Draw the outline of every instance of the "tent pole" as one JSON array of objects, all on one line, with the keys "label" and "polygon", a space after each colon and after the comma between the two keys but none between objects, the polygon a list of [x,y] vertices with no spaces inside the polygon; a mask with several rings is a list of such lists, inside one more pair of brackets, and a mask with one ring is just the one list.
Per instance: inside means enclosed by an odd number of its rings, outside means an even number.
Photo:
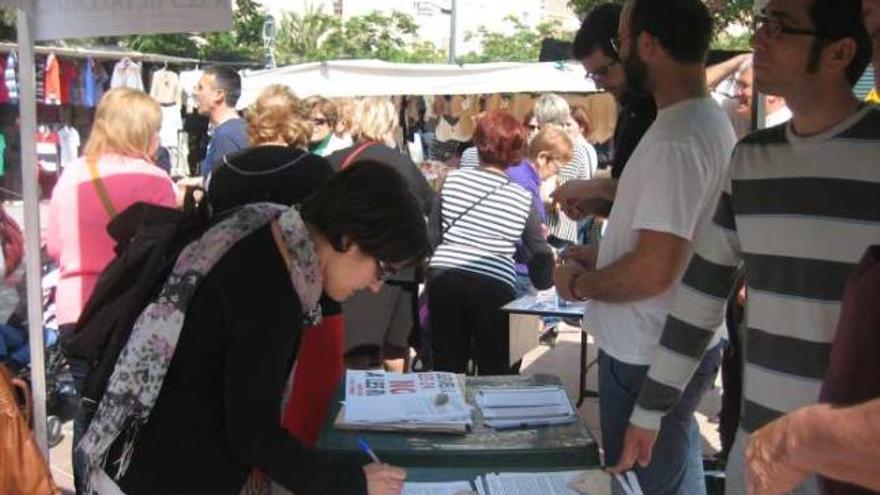
[{"label": "tent pole", "polygon": [[44,457],[48,462],[48,450],[46,404],[46,388],[41,279],[39,197],[35,142],[36,116],[34,55],[32,34],[33,20],[33,3],[27,2],[20,6],[17,15],[20,89],[19,100],[22,180],[24,203],[25,260],[27,283],[27,300],[31,365],[31,383],[33,398],[35,438]]}]

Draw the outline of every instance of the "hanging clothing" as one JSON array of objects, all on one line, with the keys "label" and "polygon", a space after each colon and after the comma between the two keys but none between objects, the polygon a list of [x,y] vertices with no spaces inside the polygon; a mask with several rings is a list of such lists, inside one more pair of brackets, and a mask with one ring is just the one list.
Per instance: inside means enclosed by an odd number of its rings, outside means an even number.
[{"label": "hanging clothing", "polygon": [[[5,103],[9,103],[10,99],[9,92],[6,83],[5,77],[0,79],[0,104]],[[0,57],[0,72],[5,73],[5,69],[7,62],[5,58]]]},{"label": "hanging clothing", "polygon": [[35,134],[35,142],[38,166],[40,170],[47,173],[57,173],[59,170],[59,139],[58,134],[47,129],[42,131],[38,130]]},{"label": "hanging clothing", "polygon": [[6,140],[4,135],[0,132],[0,177],[5,176],[5,160]]},{"label": "hanging clothing", "polygon": [[9,102],[14,104],[18,102],[18,85],[16,69],[17,71],[17,54],[13,51],[8,54],[6,61],[4,72],[4,76],[5,86],[8,92]]},{"label": "hanging clothing", "polygon": [[161,106],[162,119],[159,137],[161,146],[168,147],[179,147],[178,134],[183,126],[180,106]]},{"label": "hanging clothing", "polygon": [[57,132],[60,148],[60,164],[63,169],[74,163],[77,159],[79,154],[79,148],[81,144],[79,132],[74,127],[66,125]]},{"label": "hanging clothing", "polygon": [[47,61],[47,57],[35,56],[34,65],[35,63],[35,98],[37,103],[40,104],[45,103],[45,81]]},{"label": "hanging clothing", "polygon": [[69,105],[78,104],[74,100],[74,94],[79,101],[79,92],[77,89],[79,86],[80,71],[76,64],[69,60],[60,60],[60,100],[62,105]]},{"label": "hanging clothing", "polygon": [[174,105],[179,106],[181,103],[181,90],[179,76],[175,73],[166,69],[159,69],[153,73],[150,94],[159,104],[165,106]]},{"label": "hanging clothing", "polygon": [[144,87],[142,79],[142,67],[140,63],[135,62],[128,58],[124,58],[115,64],[110,84],[111,88],[122,87],[126,87],[144,91]]},{"label": "hanging clothing", "polygon": [[43,100],[46,104],[53,105],[61,105],[61,87],[60,64],[58,58],[53,54],[49,54],[46,59],[44,82],[45,99]]}]

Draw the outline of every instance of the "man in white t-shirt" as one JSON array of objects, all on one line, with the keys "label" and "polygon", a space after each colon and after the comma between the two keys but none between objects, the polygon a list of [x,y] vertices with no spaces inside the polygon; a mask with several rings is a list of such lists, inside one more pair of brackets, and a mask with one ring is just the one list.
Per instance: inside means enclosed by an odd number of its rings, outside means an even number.
[{"label": "man in white t-shirt", "polygon": [[[599,401],[605,464],[612,467],[619,461],[629,418],[658,346],[662,328],[692,252],[691,243],[697,231],[709,222],[722,186],[735,135],[726,114],[708,94],[704,63],[712,33],[712,19],[701,0],[631,0],[624,9],[619,30],[620,52],[630,86],[643,87],[653,95],[659,108],[657,118],[637,146],[619,181],[615,202],[596,260],[571,259],[555,269],[556,290],[566,299],[589,300],[585,324],[595,334],[599,349]],[[664,418],[650,465],[635,470],[645,494],[705,495],[699,430],[692,415],[703,393],[713,381],[720,358],[718,345],[707,354],[675,411]]]}]

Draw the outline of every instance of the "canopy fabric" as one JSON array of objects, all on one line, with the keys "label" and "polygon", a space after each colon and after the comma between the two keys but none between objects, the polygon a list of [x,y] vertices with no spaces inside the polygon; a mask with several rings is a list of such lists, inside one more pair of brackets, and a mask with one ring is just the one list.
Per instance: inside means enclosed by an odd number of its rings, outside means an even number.
[{"label": "canopy fabric", "polygon": [[392,63],[374,60],[346,60],[309,63],[268,70],[243,72],[242,95],[238,103],[239,109],[249,106],[264,88],[272,84],[282,84],[290,87],[300,97],[319,95],[326,97],[352,97],[356,96],[470,94],[514,93],[535,92],[585,93],[598,91],[594,82],[588,79],[582,65],[572,62],[466,64],[462,65],[434,64],[412,64]]}]

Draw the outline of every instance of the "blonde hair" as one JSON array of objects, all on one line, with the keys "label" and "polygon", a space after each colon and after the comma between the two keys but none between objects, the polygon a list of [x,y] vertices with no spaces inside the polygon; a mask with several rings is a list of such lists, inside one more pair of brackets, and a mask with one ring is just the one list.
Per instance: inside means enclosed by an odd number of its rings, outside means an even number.
[{"label": "blonde hair", "polygon": [[161,126],[162,116],[159,104],[143,91],[122,87],[112,89],[103,96],[97,107],[93,125],[83,153],[90,160],[96,160],[103,154],[117,154],[136,157],[152,162],[151,150]]},{"label": "blonde hair", "polygon": [[300,118],[300,101],[288,87],[278,84],[273,84],[264,89],[245,114],[248,137],[252,145],[281,141],[292,147],[307,148],[311,132],[310,126]]},{"label": "blonde hair", "polygon": [[335,103],[337,111],[337,125],[333,132],[339,135],[350,134],[354,128],[355,98],[338,98]]},{"label": "blonde hair", "polygon": [[563,163],[567,163],[571,161],[573,153],[573,145],[572,140],[565,130],[554,125],[548,125],[538,133],[530,143],[528,152],[530,159],[534,162],[537,158],[538,154],[542,152],[546,152],[550,154],[552,158],[558,160]]},{"label": "blonde hair", "polygon": [[384,142],[388,139],[388,135],[398,126],[398,117],[394,106],[388,98],[382,97],[367,97],[359,101],[356,106],[354,119],[355,125],[355,132],[360,140],[370,140]]}]

